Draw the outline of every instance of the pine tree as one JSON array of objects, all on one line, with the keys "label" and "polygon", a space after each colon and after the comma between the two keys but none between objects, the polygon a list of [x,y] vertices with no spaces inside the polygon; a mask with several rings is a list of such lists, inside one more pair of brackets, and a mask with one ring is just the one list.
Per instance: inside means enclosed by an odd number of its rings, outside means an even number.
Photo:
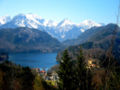
[{"label": "pine tree", "polygon": [[58,73],[59,79],[58,86],[60,90],[74,90],[73,87],[73,81],[72,74],[73,76],[72,69],[72,60],[71,62],[70,58],[68,54],[68,52],[69,51],[65,50],[62,57],[62,60],[59,61],[60,64]]},{"label": "pine tree", "polygon": [[77,89],[80,90],[91,90],[92,86],[91,85],[91,78],[92,78],[90,70],[88,70],[86,65],[84,56],[81,48],[80,51],[80,52],[78,56],[77,55],[77,60],[76,73],[76,81]]}]

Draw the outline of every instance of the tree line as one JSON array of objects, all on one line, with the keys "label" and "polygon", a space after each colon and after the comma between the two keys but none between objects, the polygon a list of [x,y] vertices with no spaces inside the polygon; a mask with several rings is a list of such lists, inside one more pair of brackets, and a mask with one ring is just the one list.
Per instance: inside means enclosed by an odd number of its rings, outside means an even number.
[{"label": "tree line", "polygon": [[118,62],[113,57],[107,56],[105,55],[100,58],[100,68],[96,69],[87,68],[87,64],[85,60],[83,53],[81,48],[78,56],[77,54],[77,60],[75,60],[75,61],[70,58],[68,50],[65,50],[61,59],[59,62],[60,66],[59,67],[58,73],[57,71],[59,78],[58,85],[58,89],[61,90],[120,90],[120,66]]}]

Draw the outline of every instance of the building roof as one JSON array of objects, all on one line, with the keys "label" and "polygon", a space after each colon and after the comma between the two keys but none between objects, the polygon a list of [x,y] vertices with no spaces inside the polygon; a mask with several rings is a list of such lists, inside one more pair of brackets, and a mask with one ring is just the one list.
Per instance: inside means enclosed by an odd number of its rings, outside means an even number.
[{"label": "building roof", "polygon": [[40,73],[45,73],[47,71],[41,70]]}]

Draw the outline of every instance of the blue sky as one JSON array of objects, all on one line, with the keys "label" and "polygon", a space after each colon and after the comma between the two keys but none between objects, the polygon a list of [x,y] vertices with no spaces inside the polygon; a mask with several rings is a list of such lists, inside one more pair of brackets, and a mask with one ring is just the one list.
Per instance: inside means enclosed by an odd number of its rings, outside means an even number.
[{"label": "blue sky", "polygon": [[78,23],[84,20],[88,19],[93,20],[99,23],[116,23],[116,19],[118,8],[118,4],[119,0],[0,0],[0,16],[8,15],[13,16],[14,16],[20,13],[31,13],[36,14],[42,17],[42,18],[49,19],[53,20],[58,21],[65,19],[68,19],[76,23]]}]

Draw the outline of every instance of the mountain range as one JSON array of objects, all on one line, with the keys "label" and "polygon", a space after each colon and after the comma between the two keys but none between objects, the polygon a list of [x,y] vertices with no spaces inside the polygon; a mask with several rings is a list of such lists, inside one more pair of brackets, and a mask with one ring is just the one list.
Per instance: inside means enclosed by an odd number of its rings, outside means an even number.
[{"label": "mountain range", "polygon": [[0,28],[10,28],[25,27],[32,28],[47,32],[49,34],[53,37],[58,39],[60,41],[64,41],[70,39],[74,39],[76,38],[81,34],[92,27],[99,27],[103,25],[98,23],[97,23],[91,20],[86,20],[78,24],[74,23],[67,19],[65,19],[59,22],[55,22],[51,20],[46,20],[37,15],[31,14],[19,14],[11,18],[10,16],[4,16],[0,18]]},{"label": "mountain range", "polygon": [[[117,26],[114,24],[103,25],[101,24],[95,23],[94,21],[90,21],[86,20],[83,22],[79,24],[76,24],[66,19],[62,21],[57,23],[55,22],[43,19],[39,16],[31,14],[19,14],[12,18],[8,16],[3,16],[5,17],[0,18],[0,51],[13,52],[34,52],[32,51],[49,52],[58,51],[65,48],[68,46],[74,45],[72,46],[79,45],[84,45],[82,46],[88,49],[93,47],[98,48],[102,48],[103,50],[109,48],[111,36],[112,36],[113,31]],[[119,48],[119,43],[118,42],[115,46]],[[118,37],[117,39],[119,42],[119,36],[116,37]],[[64,42],[59,42],[62,41]]]}]

